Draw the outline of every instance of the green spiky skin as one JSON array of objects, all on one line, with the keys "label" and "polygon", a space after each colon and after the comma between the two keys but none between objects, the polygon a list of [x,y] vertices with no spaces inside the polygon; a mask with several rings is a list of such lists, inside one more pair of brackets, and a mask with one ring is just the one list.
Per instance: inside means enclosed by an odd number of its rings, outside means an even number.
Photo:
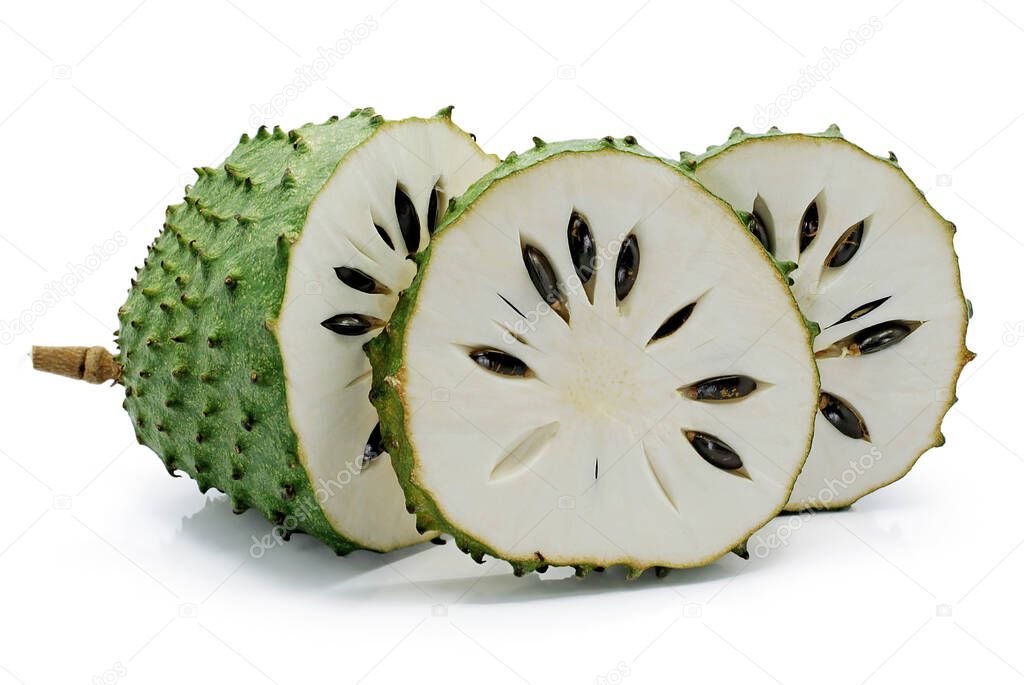
[{"label": "green spiky skin", "polygon": [[[370,399],[377,410],[384,444],[390,455],[406,498],[407,510],[416,516],[418,530],[438,530],[450,534],[461,551],[480,561],[486,556],[507,560],[517,577],[532,572],[544,573],[554,563],[541,557],[510,559],[448,521],[438,504],[416,479],[414,450],[407,436],[403,395],[403,362],[406,328],[416,308],[419,290],[431,259],[432,244],[413,257],[418,267],[417,274],[409,288],[403,292],[389,323],[381,334],[366,344],[365,348],[373,369]],[[439,235],[449,228],[478,197],[494,184],[547,159],[564,154],[585,153],[613,149],[659,160],[695,182],[692,172],[683,164],[663,159],[641,147],[632,135],[619,139],[607,136],[596,140],[578,140],[550,143],[534,137],[534,148],[522,153],[510,152],[504,162],[470,186],[462,196],[451,200],[447,211],[435,234]],[[604,571],[606,567],[593,563],[574,563],[577,578]],[[648,567],[623,563],[627,580],[637,579]],[[743,557],[748,536],[734,548],[700,563],[709,563],[731,551]],[[668,566],[653,566],[656,577],[664,577],[671,570]],[[784,278],[786,271],[765,252],[766,261],[775,265]],[[808,327],[810,345],[817,327],[811,323]],[[745,225],[744,213],[734,212]],[[760,528],[762,524],[751,530],[750,535]],[[810,450],[810,436],[805,449]],[[733,211],[725,202],[723,207]]]},{"label": "green spiky skin", "polygon": [[301,233],[309,207],[344,156],[371,137],[384,121],[369,108],[318,125],[308,124],[291,132],[263,127],[253,136],[244,135],[223,166],[198,168],[196,184],[186,188],[185,202],[168,208],[163,230],[149,248],[149,253],[119,313],[118,358],[126,394],[124,406],[133,420],[138,440],[158,453],[170,474],[180,470],[195,479],[202,492],[214,487],[228,495],[237,513],[252,507],[283,528],[285,537],[300,531],[315,536],[341,555],[359,547],[333,529],[323,513],[300,457],[300,446],[289,419],[282,359],[274,327],[282,306],[291,248]]},{"label": "green spiky skin", "polygon": [[[894,152],[890,151],[884,156],[874,155],[846,139],[837,124],[832,123],[826,130],[816,133],[798,133],[784,132],[774,126],[762,134],[749,133],[738,127],[734,128],[724,143],[709,146],[704,153],[695,154],[684,151],[680,153],[680,164],[685,169],[693,171],[706,161],[737,146],[750,142],[770,138],[796,137],[839,140],[867,156],[892,166],[915,191],[924,205],[948,229],[950,245],[954,260],[955,275],[963,304],[964,322],[960,337],[961,341],[960,362],[954,374],[952,398],[935,429],[933,447],[942,447],[945,443],[945,438],[941,432],[941,424],[945,415],[957,400],[955,393],[956,384],[965,366],[977,356],[965,346],[968,322],[973,316],[973,304],[964,296],[961,284],[959,264],[953,244],[956,228],[954,223],[943,218],[929,202],[924,194],[902,169]],[[794,513],[804,511],[839,510],[847,508],[857,500],[904,477],[927,450],[927,448],[912,460],[906,470],[893,479],[851,501],[838,501],[825,506],[787,507],[786,513]],[[820,332],[820,326],[804,318],[814,337]],[[788,274],[796,265],[792,265],[783,273]],[[778,263],[783,268],[789,263]],[[748,212],[739,212],[743,215],[750,216]]]}]

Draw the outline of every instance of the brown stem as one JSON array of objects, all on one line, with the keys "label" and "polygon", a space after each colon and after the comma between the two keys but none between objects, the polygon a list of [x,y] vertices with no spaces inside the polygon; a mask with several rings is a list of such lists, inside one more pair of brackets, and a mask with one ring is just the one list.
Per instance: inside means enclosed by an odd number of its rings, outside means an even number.
[{"label": "brown stem", "polygon": [[111,380],[118,381],[122,370],[110,352],[101,346],[88,347],[57,347],[33,346],[32,351],[33,368],[37,370],[60,375],[97,384]]}]

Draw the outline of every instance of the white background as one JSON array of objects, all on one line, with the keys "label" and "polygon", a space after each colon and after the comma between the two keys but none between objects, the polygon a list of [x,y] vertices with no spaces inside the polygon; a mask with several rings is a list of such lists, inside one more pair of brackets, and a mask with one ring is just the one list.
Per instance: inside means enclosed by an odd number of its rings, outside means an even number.
[{"label": "white background", "polygon": [[[750,683],[1016,682],[1024,679],[1022,510],[1021,351],[1024,332],[1022,197],[1024,9],[1008,0],[939,3],[915,0],[852,3],[650,2],[590,3],[384,0],[330,3],[130,0],[104,3],[5,3],[0,11],[0,478],[0,683],[362,682],[543,683],[649,683],[715,677]],[[531,134],[548,139],[632,134],[665,156],[723,141],[732,126],[817,131],[836,121],[850,139],[877,153],[893,150],[939,211],[957,223],[964,287],[976,306],[968,343],[979,355],[960,381],[960,400],[944,423],[948,446],[928,453],[906,479],[861,501],[851,511],[773,521],[765,535],[771,552],[746,562],[730,556],[707,568],[626,583],[619,571],[578,581],[562,570],[518,580],[501,561],[478,566],[451,546],[419,548],[391,556],[357,553],[341,560],[305,536],[254,559],[249,548],[271,528],[254,512],[236,518],[221,495],[200,495],[191,480],[168,478],[159,460],[135,442],[118,391],[32,373],[27,355],[30,344],[110,344],[133,268],[197,165],[220,163],[243,129],[252,132],[263,115],[286,128],[369,104],[389,118],[428,113],[456,103],[455,120],[497,154],[528,148]],[[301,93],[288,87],[305,67],[318,75]],[[343,47],[325,70],[318,50]],[[831,70],[827,80],[805,75],[809,65]]]}]

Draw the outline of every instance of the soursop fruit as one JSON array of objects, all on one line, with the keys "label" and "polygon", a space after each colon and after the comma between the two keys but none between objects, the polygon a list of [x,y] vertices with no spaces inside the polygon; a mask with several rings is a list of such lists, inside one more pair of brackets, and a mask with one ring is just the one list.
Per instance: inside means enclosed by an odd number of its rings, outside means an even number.
[{"label": "soursop fruit", "polygon": [[792,274],[794,292],[804,314],[822,326],[813,348],[820,368],[822,390],[812,451],[786,509],[841,508],[905,475],[923,452],[944,442],[939,425],[955,398],[955,386],[963,366],[974,356],[964,345],[970,306],[963,296],[953,241],[954,226],[939,215],[900,168],[894,155],[879,159],[844,139],[836,126],[820,134],[784,134],[775,129],[764,135],[747,135],[737,128],[726,143],[698,157],[683,153],[683,160],[709,189],[739,209],[751,212],[750,229],[772,256],[799,264]]},{"label": "soursop fruit", "polygon": [[423,540],[405,509],[401,490],[380,441],[376,414],[368,399],[371,372],[361,346],[384,327],[400,293],[414,277],[415,265],[407,258],[425,247],[447,202],[499,161],[483,153],[470,136],[451,124],[449,107],[432,118],[388,122],[368,109],[288,132],[263,127],[251,139],[247,134],[222,166],[199,168],[196,184],[186,189],[185,203],[167,209],[166,221],[120,310],[116,360],[102,349],[36,349],[36,367],[97,381],[113,378],[125,387],[125,403],[140,442],[155,450],[172,474],[181,470],[196,480],[203,491],[214,487],[228,494],[237,512],[253,507],[287,531],[311,533],[341,554],[360,547],[383,552]]},{"label": "soursop fruit", "polygon": [[571,564],[580,575],[612,565],[625,565],[631,578],[648,568],[688,567],[707,563],[737,547],[784,506],[809,449],[819,393],[817,372],[810,346],[813,333],[800,313],[780,269],[749,234],[735,212],[676,165],[666,163],[638,147],[634,138],[546,144],[536,138],[533,150],[510,157],[456,200],[430,246],[415,256],[419,274],[400,299],[388,329],[367,345],[374,373],[371,399],[378,410],[383,438],[420,529],[444,531],[478,561],[486,554],[510,561],[517,574]]}]

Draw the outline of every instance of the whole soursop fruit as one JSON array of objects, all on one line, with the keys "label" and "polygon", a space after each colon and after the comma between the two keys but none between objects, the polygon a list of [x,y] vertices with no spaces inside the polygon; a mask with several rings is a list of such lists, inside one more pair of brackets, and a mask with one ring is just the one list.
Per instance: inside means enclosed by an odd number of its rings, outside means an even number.
[{"label": "whole soursop fruit", "polygon": [[844,139],[836,126],[821,134],[784,134],[774,129],[766,135],[748,135],[737,129],[725,144],[697,157],[684,153],[683,160],[709,189],[739,209],[751,212],[751,230],[772,256],[799,264],[792,274],[794,293],[805,315],[822,326],[813,348],[820,368],[822,391],[813,448],[786,509],[841,508],[905,475],[923,452],[944,442],[939,425],[955,398],[955,386],[963,366],[974,356],[964,345],[970,306],[963,296],[953,242],[954,226],[939,215],[900,168],[895,157],[877,158]]},{"label": "whole soursop fruit", "polygon": [[509,560],[517,574],[572,564],[580,575],[612,565],[625,565],[630,578],[649,568],[687,567],[707,563],[737,547],[783,507],[808,451],[819,391],[809,330],[780,271],[729,206],[706,191],[684,171],[640,149],[633,138],[609,139],[548,144],[536,139],[533,150],[510,158],[457,199],[430,246],[415,257],[420,271],[399,302],[388,330],[367,345],[375,376],[371,398],[379,412],[384,440],[421,529],[444,531],[478,561],[486,554]]},{"label": "whole soursop fruit", "polygon": [[368,109],[288,132],[263,128],[253,137],[246,136],[221,167],[197,169],[198,181],[186,190],[185,203],[168,208],[163,232],[156,238],[121,310],[116,360],[100,349],[36,349],[36,367],[97,381],[112,377],[125,387],[125,404],[140,442],[155,450],[172,474],[181,470],[196,480],[203,491],[213,487],[228,494],[237,512],[252,506],[289,533],[303,532],[316,536],[341,554],[357,548],[386,551],[423,540],[404,506],[402,494],[379,437],[376,414],[368,400],[370,369],[361,346],[382,329],[416,268],[408,258],[426,245],[448,200],[498,163],[450,121],[450,108],[433,118],[388,122]]}]

